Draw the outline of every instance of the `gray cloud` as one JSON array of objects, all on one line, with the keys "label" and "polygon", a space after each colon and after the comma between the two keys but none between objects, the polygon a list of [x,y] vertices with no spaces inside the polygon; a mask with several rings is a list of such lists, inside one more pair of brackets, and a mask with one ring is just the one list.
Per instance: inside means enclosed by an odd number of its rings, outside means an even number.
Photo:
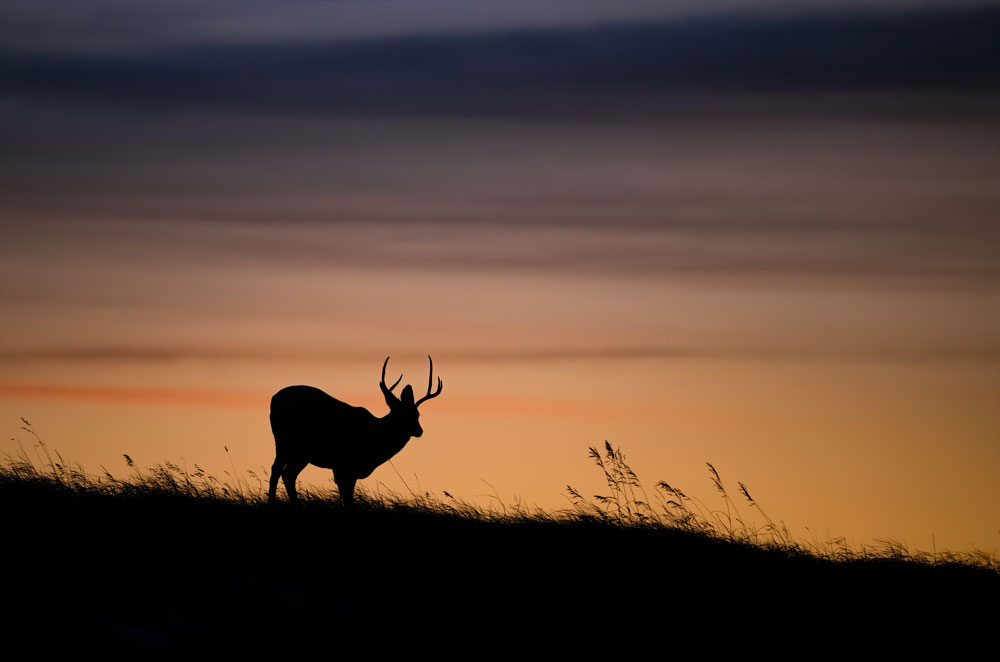
[{"label": "gray cloud", "polygon": [[[49,301],[111,302],[101,290],[103,281],[90,281],[107,264],[173,271],[227,267],[237,269],[354,269],[358,273],[421,271],[440,274],[505,273],[545,273],[613,277],[697,278],[748,282],[802,278],[885,285],[910,283],[935,286],[992,287],[1000,280],[1000,263],[993,249],[1000,229],[984,221],[967,237],[940,219],[904,225],[837,225],[834,221],[776,227],[745,218],[703,223],[694,222],[615,228],[613,220],[596,227],[505,224],[501,218],[493,224],[384,223],[243,227],[232,224],[104,224],[32,224],[21,239],[7,245],[3,270],[11,279],[0,295],[7,302],[27,302],[37,296]],[[74,283],[40,276],[15,285],[18,273],[29,274],[38,269],[28,263],[59,265],[59,272],[82,274]]]},{"label": "gray cloud", "polygon": [[[77,287],[102,263],[164,265],[174,269],[221,264],[400,269],[462,273],[519,271],[660,277],[793,278],[995,284],[1000,275],[998,208],[1000,77],[1000,7],[884,13],[846,12],[735,18],[731,15],[663,23],[340,41],[294,40],[191,44],[139,53],[68,54],[57,49],[7,50],[0,76],[7,92],[0,135],[0,209],[3,213],[4,301],[106,301],[101,283]],[[42,263],[82,277],[73,282],[21,277]]]},{"label": "gray cloud", "polygon": [[1000,28],[1000,7],[976,8],[932,9],[894,14],[843,12],[791,17],[719,17],[677,22],[344,41],[298,40],[275,43],[221,43],[184,46],[147,53],[72,54],[14,49],[0,50],[0,82],[9,100],[49,103],[79,102],[142,109],[224,109],[230,112],[330,112],[401,116],[424,115],[544,115],[548,113],[644,112],[681,92],[800,91],[861,90],[999,92],[1000,88],[1000,53],[995,44]]},{"label": "gray cloud", "polygon": [[[873,7],[870,0],[671,0],[621,0],[611,3],[601,0],[505,0],[499,3],[492,0],[334,0],[287,0],[278,4],[264,0],[175,0],[168,2],[125,0],[93,0],[83,5],[73,0],[9,0],[0,7],[0,42],[24,51],[46,51],[70,53],[140,53],[205,43],[287,42],[305,40],[323,40],[585,26],[611,22],[669,20],[722,15],[800,15]],[[987,4],[980,0],[879,0],[877,7],[883,13],[938,6],[951,7]]]},{"label": "gray cloud", "polygon": [[[394,121],[198,118],[190,123],[159,118],[88,129],[92,115],[61,123],[43,115],[0,152],[0,202],[4,211],[2,257],[5,301],[25,300],[46,290],[52,299],[102,300],[101,283],[82,290],[82,284],[110,263],[181,271],[215,266],[422,271],[448,273],[527,272],[736,279],[836,278],[844,282],[995,284],[1000,278],[999,151],[1000,129],[989,122],[909,122],[789,118],[780,123],[759,120],[731,126],[716,122],[550,123]],[[51,266],[80,275],[67,284],[45,276],[23,277]]]}]

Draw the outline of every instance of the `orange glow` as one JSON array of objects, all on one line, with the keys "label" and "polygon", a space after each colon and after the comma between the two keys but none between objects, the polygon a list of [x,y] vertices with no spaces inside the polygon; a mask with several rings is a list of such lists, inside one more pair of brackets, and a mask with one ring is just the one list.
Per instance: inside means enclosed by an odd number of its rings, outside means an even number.
[{"label": "orange glow", "polygon": [[201,407],[214,408],[218,407],[258,409],[268,397],[259,393],[194,389],[136,388],[122,388],[95,386],[69,386],[46,384],[0,384],[0,396],[15,399],[62,399],[76,401],[83,401]]}]

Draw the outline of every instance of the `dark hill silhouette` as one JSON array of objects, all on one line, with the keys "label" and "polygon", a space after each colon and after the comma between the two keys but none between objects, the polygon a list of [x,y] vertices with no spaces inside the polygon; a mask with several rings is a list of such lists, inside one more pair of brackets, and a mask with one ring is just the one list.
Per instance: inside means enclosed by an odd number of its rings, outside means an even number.
[{"label": "dark hill silhouette", "polygon": [[967,565],[931,565],[892,559],[836,563],[799,553],[724,542],[702,535],[660,527],[623,527],[593,519],[574,522],[524,518],[492,521],[438,509],[386,506],[360,498],[351,510],[312,498],[293,508],[189,496],[170,487],[132,494],[73,489],[52,480],[13,477],[0,474],[0,497],[4,506],[4,618],[0,619],[4,648],[11,660],[64,653],[145,659],[277,654],[283,659],[304,659],[311,655],[419,655],[477,657],[498,655],[580,657],[700,656],[760,653],[766,658],[957,657],[994,653],[1000,573]]}]

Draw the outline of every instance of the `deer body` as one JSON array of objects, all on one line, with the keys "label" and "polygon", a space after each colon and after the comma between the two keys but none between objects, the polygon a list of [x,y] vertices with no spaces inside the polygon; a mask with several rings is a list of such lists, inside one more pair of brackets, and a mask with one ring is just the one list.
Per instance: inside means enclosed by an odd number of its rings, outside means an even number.
[{"label": "deer body", "polygon": [[270,420],[276,443],[276,454],[303,459],[316,466],[354,475],[359,479],[366,478],[380,465],[399,452],[411,436],[398,428],[389,417],[378,418],[364,408],[352,406],[336,399],[319,389],[309,386],[290,386],[279,391],[272,397]]},{"label": "deer body", "polygon": [[268,497],[269,503],[274,504],[278,479],[284,482],[290,501],[297,502],[295,482],[300,472],[309,464],[332,470],[343,502],[351,504],[356,481],[368,477],[375,469],[398,453],[411,438],[422,436],[417,405],[440,394],[443,384],[439,378],[436,393],[431,393],[433,363],[426,396],[414,403],[412,387],[405,386],[399,399],[392,392],[399,380],[391,387],[385,386],[385,369],[388,359],[384,364],[380,386],[391,411],[384,417],[377,417],[364,408],[349,405],[312,386],[291,386],[278,391],[271,399],[270,422],[275,441],[276,456],[271,468]]}]

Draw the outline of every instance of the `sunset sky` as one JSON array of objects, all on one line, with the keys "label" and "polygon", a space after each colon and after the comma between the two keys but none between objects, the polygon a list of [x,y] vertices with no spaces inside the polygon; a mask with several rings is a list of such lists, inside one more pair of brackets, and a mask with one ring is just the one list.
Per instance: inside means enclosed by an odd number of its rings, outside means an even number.
[{"label": "sunset sky", "polygon": [[[221,475],[234,466],[259,472],[273,460],[268,398],[284,385],[307,384],[383,415],[378,379],[383,359],[422,395],[431,353],[444,394],[421,408],[425,434],[360,485],[367,489],[444,491],[474,502],[564,507],[566,483],[592,495],[604,486],[586,450],[607,440],[622,449],[649,490],[661,478],[718,507],[704,462],[712,462],[732,489],[742,480],[770,515],[807,541],[844,537],[858,545],[892,537],[924,550],[1000,549],[1000,16],[1000,2],[557,1],[95,1],[5,2],[0,14],[0,417],[7,453],[34,442],[20,427],[24,416],[65,459],[124,475],[123,452],[144,466],[171,459]],[[299,480],[333,490],[329,472],[309,467]]]}]

